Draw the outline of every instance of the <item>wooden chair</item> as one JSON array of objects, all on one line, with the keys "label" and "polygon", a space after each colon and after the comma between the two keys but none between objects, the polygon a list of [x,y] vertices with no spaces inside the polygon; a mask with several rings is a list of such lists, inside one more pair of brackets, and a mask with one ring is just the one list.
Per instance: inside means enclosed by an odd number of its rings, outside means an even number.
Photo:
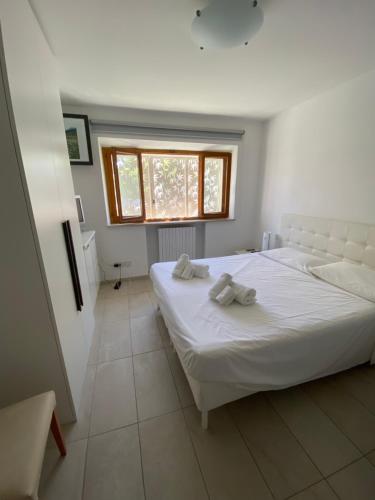
[{"label": "wooden chair", "polygon": [[0,409],[0,500],[37,500],[39,483],[48,435],[50,428],[62,456],[66,456],[66,450],[58,419],[55,412],[56,400],[54,391],[50,391],[28,399],[10,406]]}]

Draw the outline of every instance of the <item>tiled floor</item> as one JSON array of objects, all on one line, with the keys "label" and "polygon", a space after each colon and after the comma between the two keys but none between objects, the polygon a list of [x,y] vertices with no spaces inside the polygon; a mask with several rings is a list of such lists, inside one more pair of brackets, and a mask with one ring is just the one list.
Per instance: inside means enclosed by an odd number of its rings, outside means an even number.
[{"label": "tiled floor", "polygon": [[375,368],[365,366],[334,376],[287,390],[254,395],[210,412],[208,432],[200,428],[200,416],[195,408],[191,392],[176,354],[171,348],[164,322],[156,310],[156,302],[148,279],[137,279],[126,283],[116,292],[107,283],[101,287],[97,307],[97,328],[91,351],[78,422],[64,427],[68,450],[67,458],[61,459],[52,444],[47,450],[40,488],[40,500],[199,500],[203,499],[222,500],[335,500],[375,500]]}]

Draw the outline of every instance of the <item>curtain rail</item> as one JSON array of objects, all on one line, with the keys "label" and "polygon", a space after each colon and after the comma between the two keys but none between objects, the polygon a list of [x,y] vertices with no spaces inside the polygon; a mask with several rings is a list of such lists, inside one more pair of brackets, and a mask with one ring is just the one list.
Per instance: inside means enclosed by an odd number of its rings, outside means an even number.
[{"label": "curtain rail", "polygon": [[162,125],[119,122],[112,122],[101,120],[90,119],[92,133],[99,134],[132,135],[136,135],[148,137],[168,137],[190,139],[199,139],[226,140],[237,141],[241,139],[245,132],[244,130],[228,130],[209,128],[205,129],[190,127],[166,126]]}]

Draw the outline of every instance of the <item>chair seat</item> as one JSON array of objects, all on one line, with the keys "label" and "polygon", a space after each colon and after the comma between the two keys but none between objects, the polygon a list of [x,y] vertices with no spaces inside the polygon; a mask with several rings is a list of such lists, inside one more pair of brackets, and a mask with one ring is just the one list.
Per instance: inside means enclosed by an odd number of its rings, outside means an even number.
[{"label": "chair seat", "polygon": [[0,500],[16,500],[37,499],[37,493],[52,414],[56,405],[55,393],[51,391],[28,399],[0,410]]}]

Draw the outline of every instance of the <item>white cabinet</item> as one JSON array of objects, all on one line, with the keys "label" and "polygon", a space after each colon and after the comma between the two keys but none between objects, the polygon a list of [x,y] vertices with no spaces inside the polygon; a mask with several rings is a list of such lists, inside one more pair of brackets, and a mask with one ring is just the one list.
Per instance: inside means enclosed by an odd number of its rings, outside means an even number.
[{"label": "white cabinet", "polygon": [[97,252],[96,241],[95,237],[91,240],[90,245],[92,262],[93,262],[95,281],[95,300],[96,298],[99,290],[101,279],[101,271],[99,265],[98,257]]},{"label": "white cabinet", "polygon": [[[94,324],[89,287],[74,196],[74,191],[64,129],[59,89],[56,78],[55,61],[28,1],[0,0],[0,159],[0,211],[2,215],[0,261],[0,407],[50,389],[56,390],[57,410],[62,422],[74,421],[79,404]],[[77,310],[62,225],[65,220],[70,221],[73,242],[84,303],[82,311]]]},{"label": "white cabinet", "polygon": [[86,268],[88,279],[92,307],[94,307],[96,302],[97,294],[99,289],[100,283],[100,270],[98,260],[95,237],[95,231],[86,231],[82,233],[82,239],[84,254]]}]

